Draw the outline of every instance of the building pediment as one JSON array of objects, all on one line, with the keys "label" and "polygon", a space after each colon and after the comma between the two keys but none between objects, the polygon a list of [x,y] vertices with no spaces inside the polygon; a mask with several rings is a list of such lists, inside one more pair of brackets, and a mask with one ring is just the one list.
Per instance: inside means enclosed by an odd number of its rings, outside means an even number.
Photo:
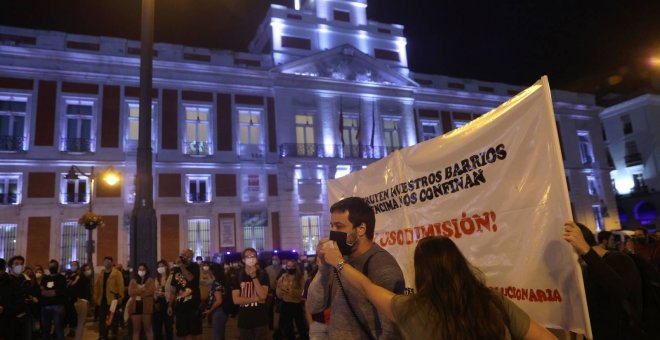
[{"label": "building pediment", "polygon": [[355,82],[362,83],[368,83],[401,86],[419,86],[414,81],[392,69],[380,61],[362,52],[350,45],[346,44],[308,57],[302,58],[292,62],[281,65],[273,69],[274,72],[297,75],[307,77],[316,77]]}]

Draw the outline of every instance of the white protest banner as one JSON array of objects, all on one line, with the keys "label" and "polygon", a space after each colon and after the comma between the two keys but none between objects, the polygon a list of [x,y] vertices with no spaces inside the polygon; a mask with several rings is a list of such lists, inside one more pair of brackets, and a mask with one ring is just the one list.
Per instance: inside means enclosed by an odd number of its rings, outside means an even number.
[{"label": "white protest banner", "polygon": [[362,170],[329,182],[329,203],[334,203],[343,197],[356,196],[365,198],[376,212],[376,230],[374,241],[394,255],[403,270],[407,287],[414,288],[414,268],[412,261],[415,246],[423,236],[442,235],[453,239],[469,261],[483,272],[488,286],[502,292],[535,319],[547,327],[564,329],[591,336],[583,284],[576,256],[569,244],[562,239],[564,221],[571,219],[570,204],[547,78],[543,79],[497,108],[461,128],[431,140],[405,148],[371,164]]}]

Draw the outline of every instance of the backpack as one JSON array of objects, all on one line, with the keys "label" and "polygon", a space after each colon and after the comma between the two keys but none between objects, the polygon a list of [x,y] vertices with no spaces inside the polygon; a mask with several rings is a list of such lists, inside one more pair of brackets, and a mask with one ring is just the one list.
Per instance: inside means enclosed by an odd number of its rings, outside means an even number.
[{"label": "backpack", "polygon": [[642,313],[640,320],[641,326],[649,339],[660,339],[660,308],[660,273],[655,267],[639,256],[633,254],[630,256],[634,262],[639,272],[642,284],[642,292],[643,296]]}]

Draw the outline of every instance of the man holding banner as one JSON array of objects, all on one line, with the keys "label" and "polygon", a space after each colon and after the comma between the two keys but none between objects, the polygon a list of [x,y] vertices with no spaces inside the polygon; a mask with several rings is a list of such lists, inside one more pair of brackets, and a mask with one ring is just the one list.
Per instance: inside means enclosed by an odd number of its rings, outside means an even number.
[{"label": "man holding banner", "polygon": [[[346,262],[361,272],[377,285],[395,293],[403,293],[404,287],[403,273],[392,255],[373,242],[375,226],[375,215],[370,206],[360,197],[350,197],[340,200],[331,207],[331,226],[330,239],[335,241],[342,255],[348,257]],[[328,338],[345,340],[360,339],[401,339],[400,334],[394,323],[380,313],[377,313],[375,308],[367,299],[365,295],[360,293],[353,287],[340,281],[339,273],[321,259],[322,263],[316,276],[310,284],[306,304],[307,311],[312,314],[322,312],[330,300],[331,313]],[[335,244],[323,238],[316,250],[320,254],[320,247]]]}]

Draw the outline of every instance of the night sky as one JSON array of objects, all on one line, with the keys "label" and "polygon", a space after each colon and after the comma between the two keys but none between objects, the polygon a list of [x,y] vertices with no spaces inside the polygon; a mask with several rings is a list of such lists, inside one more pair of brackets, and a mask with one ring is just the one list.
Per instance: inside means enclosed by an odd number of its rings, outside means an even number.
[{"label": "night sky", "polygon": [[[660,1],[582,1],[578,0],[526,1],[494,0],[485,1],[387,0],[370,0],[368,10],[369,20],[404,25],[407,39],[409,67],[413,71],[521,85],[528,85],[547,73],[552,87],[594,93],[605,90],[628,91],[649,82],[655,73],[647,61],[654,53],[660,57]],[[259,0],[156,0],[155,41],[239,51],[245,51],[271,1]],[[63,31],[72,33],[121,37],[139,40],[140,14],[140,0],[1,0],[0,5],[0,24]],[[292,6],[293,0],[278,0],[271,2]]]}]

